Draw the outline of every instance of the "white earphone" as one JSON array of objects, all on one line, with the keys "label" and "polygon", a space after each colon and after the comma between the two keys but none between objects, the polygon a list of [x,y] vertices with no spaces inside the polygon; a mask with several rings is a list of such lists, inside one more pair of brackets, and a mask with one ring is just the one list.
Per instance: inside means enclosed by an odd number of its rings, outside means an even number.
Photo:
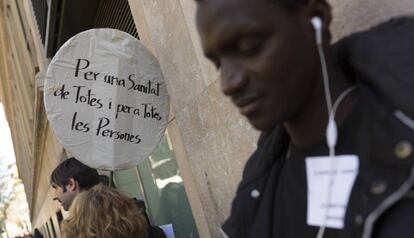
[{"label": "white earphone", "polygon": [[313,18],[312,16],[311,23],[312,25],[315,30],[315,34],[316,42],[319,46],[320,45],[322,44],[322,21],[320,17],[316,16],[314,16]]},{"label": "white earphone", "polygon": [[[322,75],[323,75],[324,89],[325,96],[328,113],[328,121],[326,129],[326,135],[327,145],[329,149],[329,155],[331,159],[331,168],[333,164],[333,160],[335,156],[335,148],[337,141],[338,134],[335,120],[335,116],[336,106],[333,107],[332,102],[332,98],[329,85],[329,80],[326,62],[323,48],[322,43],[322,21],[320,17],[314,16],[310,21],[315,31],[315,38],[321,65]],[[320,226],[316,238],[323,238],[326,226],[326,222],[328,213],[328,209],[326,211],[324,223]],[[330,186],[327,199],[329,201],[331,197],[332,188]],[[332,182],[334,176],[330,175],[330,185]]]},{"label": "white earphone", "polygon": [[[323,74],[325,93],[325,97],[327,101],[328,117],[329,118],[326,133],[327,144],[331,151],[333,151],[337,141],[337,128],[334,117],[335,117],[336,109],[337,105],[333,105],[329,85],[329,81],[327,68],[325,60],[325,57],[322,45],[322,21],[320,17],[316,16],[311,18],[311,23],[315,31],[315,37],[318,48]],[[334,152],[333,155],[334,157]]]},{"label": "white earphone", "polygon": [[[340,104],[343,100],[355,87],[355,86],[349,88],[340,94],[333,105],[332,98],[329,85],[329,80],[327,67],[325,57],[324,50],[322,44],[322,20],[319,16],[315,16],[311,18],[311,23],[315,31],[315,37],[319,55],[320,59],[324,85],[324,90],[328,113],[328,121],[326,129],[326,137],[327,145],[329,149],[329,156],[331,159],[331,169],[334,165],[333,163],[335,155],[335,148],[337,143],[338,137],[338,131],[335,119],[335,115],[338,108]],[[328,214],[326,209],[325,219],[324,223],[319,229],[317,236],[317,238],[323,238],[326,226],[326,222]],[[329,186],[328,196],[327,200],[330,201],[331,197],[332,188]],[[331,172],[330,179],[330,184],[334,183],[333,182],[333,176]]]}]

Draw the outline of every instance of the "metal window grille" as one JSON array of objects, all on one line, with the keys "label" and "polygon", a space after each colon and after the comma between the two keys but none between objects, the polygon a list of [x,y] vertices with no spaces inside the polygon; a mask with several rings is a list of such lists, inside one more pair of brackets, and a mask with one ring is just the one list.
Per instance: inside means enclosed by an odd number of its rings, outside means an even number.
[{"label": "metal window grille", "polygon": [[116,0],[118,1],[110,0],[101,0],[100,5],[99,5],[95,22],[95,28],[112,28],[124,31],[139,39],[138,32],[136,28],[132,14],[127,0]]}]

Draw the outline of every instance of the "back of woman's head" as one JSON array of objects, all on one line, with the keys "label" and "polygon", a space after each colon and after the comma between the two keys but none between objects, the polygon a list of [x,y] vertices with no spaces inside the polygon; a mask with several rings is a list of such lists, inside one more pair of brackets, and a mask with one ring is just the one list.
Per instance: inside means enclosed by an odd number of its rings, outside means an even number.
[{"label": "back of woman's head", "polygon": [[63,222],[62,229],[63,237],[68,238],[132,238],[142,238],[146,237],[148,225],[142,212],[132,199],[125,197],[115,190],[104,185],[100,184],[88,190],[79,194],[75,199],[69,211],[69,217]]}]

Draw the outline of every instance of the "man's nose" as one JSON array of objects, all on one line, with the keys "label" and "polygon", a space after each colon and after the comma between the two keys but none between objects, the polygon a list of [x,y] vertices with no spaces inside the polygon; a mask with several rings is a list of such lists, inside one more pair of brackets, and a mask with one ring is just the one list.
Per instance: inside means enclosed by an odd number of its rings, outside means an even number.
[{"label": "man's nose", "polygon": [[221,86],[222,90],[225,95],[230,96],[235,94],[239,91],[247,84],[248,80],[248,78],[242,67],[238,66],[229,60],[222,60],[221,65]]}]

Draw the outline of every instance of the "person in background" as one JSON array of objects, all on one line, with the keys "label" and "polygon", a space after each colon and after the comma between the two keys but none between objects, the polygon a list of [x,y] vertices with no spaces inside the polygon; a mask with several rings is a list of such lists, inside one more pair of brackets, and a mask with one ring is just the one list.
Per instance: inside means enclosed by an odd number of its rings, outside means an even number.
[{"label": "person in background", "polygon": [[35,227],[33,234],[33,238],[43,238],[44,237],[40,231],[36,228]]},{"label": "person in background", "polygon": [[53,190],[53,199],[59,202],[64,210],[68,211],[75,197],[82,191],[88,190],[95,185],[99,183],[99,175],[96,169],[91,168],[82,163],[73,157],[72,157],[65,160],[58,165],[54,170],[51,175],[50,179]]},{"label": "person in background", "polygon": [[132,238],[147,238],[147,224],[146,219],[142,211],[138,207],[133,200],[122,195],[114,189],[104,185],[98,184],[90,189],[82,192],[76,196],[73,204],[70,209],[68,218],[63,221],[62,226],[62,237],[67,238]]},{"label": "person in background", "polygon": [[[62,207],[65,211],[68,211],[72,203],[79,193],[87,190],[100,183],[106,186],[109,185],[109,179],[107,176],[98,174],[97,170],[89,167],[73,157],[71,157],[60,163],[53,171],[50,179],[51,185],[54,190],[53,199],[61,203]],[[151,226],[149,219],[147,219],[148,231],[149,238],[165,238],[164,232],[157,226]],[[147,216],[145,210],[141,211]],[[113,180],[111,186],[114,187]],[[135,201],[131,199],[136,205]]]},{"label": "person in background", "polygon": [[392,237],[405,238],[413,237],[414,212],[414,199],[411,191],[414,185],[414,96],[414,17],[401,17],[382,24],[370,30],[352,35],[332,45],[329,27],[332,19],[331,8],[327,0],[197,0],[197,24],[204,53],[217,67],[221,73],[220,81],[222,90],[254,127],[262,132],[257,148],[245,166],[241,182],[237,189],[230,216],[224,223],[222,233],[224,237],[297,238],[388,238]]}]

